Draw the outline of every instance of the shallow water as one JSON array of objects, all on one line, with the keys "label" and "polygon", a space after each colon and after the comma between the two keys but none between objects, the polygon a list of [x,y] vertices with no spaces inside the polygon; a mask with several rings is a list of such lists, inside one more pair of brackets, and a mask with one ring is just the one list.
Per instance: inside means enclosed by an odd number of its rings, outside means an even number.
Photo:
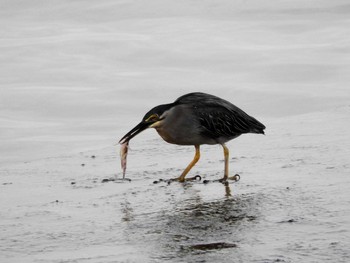
[{"label": "shallow water", "polygon": [[[215,5],[210,1],[195,2],[152,1],[145,7],[142,1],[112,1],[96,4],[89,1],[36,1],[18,6],[13,2],[4,3],[0,11],[2,27],[0,65],[0,262],[347,262],[350,255],[350,215],[349,114],[349,7],[347,1],[275,1],[263,4],[259,1],[221,1]],[[239,173],[242,179],[227,186],[218,183],[202,184],[205,179],[213,180],[221,178],[224,166],[222,148],[218,146],[202,146],[200,160],[188,176],[201,175],[202,181],[184,183],[152,183],[157,180],[177,177],[194,156],[194,148],[165,144],[154,131],[146,131],[131,140],[126,175],[131,181],[101,181],[122,176],[117,141],[141,119],[144,113],[156,105],[173,101],[179,96],[191,91],[202,91],[218,95],[234,103],[267,125],[266,135],[244,135],[229,143],[231,174]]]},{"label": "shallow water", "polygon": [[[128,167],[127,175],[132,181],[118,181],[102,183],[102,179],[112,177],[118,171],[117,176],[121,177],[117,149],[110,147],[69,156],[45,159],[24,164],[2,171],[1,186],[1,233],[1,247],[2,261],[7,262],[22,260],[30,262],[218,262],[223,260],[238,262],[346,262],[349,255],[349,198],[348,189],[350,182],[348,176],[349,166],[345,163],[332,166],[322,160],[327,154],[317,156],[318,164],[312,156],[314,148],[303,149],[299,153],[300,160],[291,161],[290,155],[296,150],[292,148],[278,151],[278,157],[269,149],[263,157],[248,150],[246,156],[239,155],[231,159],[231,170],[240,170],[241,180],[226,186],[220,183],[187,182],[183,184],[162,182],[154,184],[155,180],[176,177],[181,171],[180,167],[186,164],[184,160],[193,154],[193,149],[173,146],[168,147],[160,140],[143,142],[134,138],[134,149],[129,152],[129,162],[139,164]],[[222,174],[223,164],[220,160],[214,161],[219,150],[209,146],[203,147],[202,158],[191,174],[199,174],[205,179],[218,179]],[[275,140],[261,137],[260,147],[265,148]],[[145,154],[157,147],[152,156]],[[238,143],[237,152],[242,152]]]}]

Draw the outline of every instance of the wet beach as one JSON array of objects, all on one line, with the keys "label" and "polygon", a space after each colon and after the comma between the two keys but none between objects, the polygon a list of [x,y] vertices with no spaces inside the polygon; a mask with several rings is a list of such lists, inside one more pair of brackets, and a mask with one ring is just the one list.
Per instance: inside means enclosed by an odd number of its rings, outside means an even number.
[{"label": "wet beach", "polygon": [[[150,1],[146,7],[142,1],[107,1],[100,3],[89,1],[36,1],[18,6],[13,2],[4,4],[0,18],[3,30],[0,61],[0,128],[0,262],[265,262],[347,262],[350,255],[350,178],[349,91],[350,74],[349,47],[349,7],[346,1],[274,1],[264,4],[257,1],[203,1],[200,5],[196,2]],[[241,180],[226,185],[216,182],[202,182],[222,178],[224,166],[222,146],[202,145],[201,158],[188,176],[200,175],[203,180],[183,183],[158,181],[177,177],[194,157],[194,147],[166,144],[153,129],[145,131],[130,141],[126,176],[131,181],[105,180],[122,177],[118,140],[138,123],[146,112],[155,105],[172,102],[178,97],[192,91],[207,92],[227,99],[266,125],[266,135],[245,134],[229,143],[231,176],[238,173]]]}]

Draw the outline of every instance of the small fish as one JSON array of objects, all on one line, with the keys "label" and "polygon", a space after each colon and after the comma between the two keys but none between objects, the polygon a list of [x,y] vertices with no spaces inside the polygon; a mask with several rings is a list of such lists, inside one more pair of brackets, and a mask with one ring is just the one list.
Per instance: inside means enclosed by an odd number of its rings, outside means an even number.
[{"label": "small fish", "polygon": [[121,144],[120,153],[121,163],[121,167],[123,171],[123,179],[125,179],[126,168],[127,164],[127,157],[129,145],[128,141]]}]

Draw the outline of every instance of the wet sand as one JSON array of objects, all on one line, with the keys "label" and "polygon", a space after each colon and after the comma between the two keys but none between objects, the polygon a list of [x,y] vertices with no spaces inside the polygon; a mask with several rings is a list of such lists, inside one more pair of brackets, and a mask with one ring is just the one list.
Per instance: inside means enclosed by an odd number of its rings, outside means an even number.
[{"label": "wet sand", "polygon": [[[269,126],[275,127],[277,132],[262,136],[244,136],[229,144],[232,151],[231,170],[241,174],[241,180],[228,186],[217,183],[204,184],[200,182],[178,183],[153,183],[156,179],[176,177],[194,153],[192,147],[170,146],[159,140],[135,139],[129,155],[129,168],[126,175],[133,181],[101,183],[102,179],[111,177],[119,167],[117,150],[112,147],[70,155],[49,158],[17,165],[2,171],[1,184],[1,233],[2,262],[22,261],[31,262],[145,262],[214,262],[234,260],[238,262],[346,262],[349,255],[349,165],[346,157],[350,144],[344,145],[345,131],[341,130],[350,109],[342,109],[324,117],[333,119],[332,126],[327,128],[322,125],[326,120],[319,115],[316,122],[313,114],[303,119],[313,122],[312,129],[291,135],[286,129],[286,120],[272,121]],[[199,174],[205,179],[216,179],[222,177],[223,165],[220,146],[204,146],[201,159],[191,174]],[[300,118],[295,118],[289,125],[302,126]],[[340,133],[334,137],[327,136],[335,129]],[[323,126],[324,132],[316,134]],[[338,153],[336,157],[329,153]]]},{"label": "wet sand", "polygon": [[[0,262],[347,262],[350,255],[350,216],[349,113],[349,7],[345,1],[285,1],[262,5],[259,1],[221,1],[216,6],[211,1],[179,3],[152,1],[144,9],[141,1],[108,1],[102,3],[58,1],[51,5],[43,1],[37,1],[29,5],[4,4],[0,16],[4,33],[1,41],[0,120]],[[230,168],[232,174],[239,173],[242,179],[227,186],[218,183],[202,184],[204,180],[221,179],[224,167],[222,148],[218,146],[201,146],[201,158],[189,176],[201,175],[203,181],[178,183],[152,182],[178,176],[194,156],[194,147],[181,147],[163,142],[153,130],[148,130],[134,138],[130,143],[126,175],[131,181],[102,182],[104,178],[122,177],[117,141],[142,118],[143,114],[155,105],[173,101],[179,96],[190,91],[202,91],[222,96],[266,124],[266,135],[244,135],[227,144],[231,151]]]}]

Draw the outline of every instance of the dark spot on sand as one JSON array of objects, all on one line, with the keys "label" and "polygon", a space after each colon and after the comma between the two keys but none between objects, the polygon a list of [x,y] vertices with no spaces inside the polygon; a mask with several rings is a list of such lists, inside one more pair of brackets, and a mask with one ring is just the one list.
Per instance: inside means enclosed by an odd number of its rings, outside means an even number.
[{"label": "dark spot on sand", "polygon": [[236,222],[246,219],[248,221],[252,221],[256,220],[256,216],[242,215],[240,215],[236,216],[232,215],[230,216],[225,216],[223,219],[228,222]]},{"label": "dark spot on sand", "polygon": [[106,178],[104,179],[102,179],[101,183],[106,183],[112,181],[110,179]]},{"label": "dark spot on sand", "polygon": [[290,220],[285,220],[278,222],[281,223],[294,223],[298,221],[294,219],[288,219]]},{"label": "dark spot on sand", "polygon": [[131,182],[132,180],[128,178],[118,178],[110,177],[112,178],[108,178],[102,179],[101,183],[102,181],[102,183],[113,182]]},{"label": "dark spot on sand", "polygon": [[[237,245],[232,243],[221,242],[217,242],[215,243],[200,244],[192,245],[188,246],[187,248],[191,250],[212,250],[228,248],[233,248],[237,247]],[[186,249],[186,247],[183,247],[183,249]]]}]

